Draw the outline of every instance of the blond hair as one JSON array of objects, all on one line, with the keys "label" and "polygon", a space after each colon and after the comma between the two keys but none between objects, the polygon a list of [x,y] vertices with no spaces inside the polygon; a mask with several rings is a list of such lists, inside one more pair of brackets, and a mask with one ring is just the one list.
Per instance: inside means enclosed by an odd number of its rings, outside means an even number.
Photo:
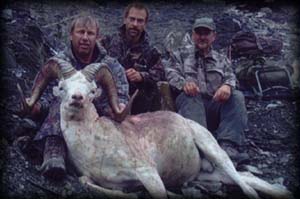
[{"label": "blond hair", "polygon": [[99,34],[99,27],[100,29],[99,23],[94,16],[90,15],[82,15],[78,17],[73,20],[70,27],[70,33],[72,33],[73,32],[76,25],[80,25],[85,27],[90,26],[96,26],[97,34],[98,36]]}]

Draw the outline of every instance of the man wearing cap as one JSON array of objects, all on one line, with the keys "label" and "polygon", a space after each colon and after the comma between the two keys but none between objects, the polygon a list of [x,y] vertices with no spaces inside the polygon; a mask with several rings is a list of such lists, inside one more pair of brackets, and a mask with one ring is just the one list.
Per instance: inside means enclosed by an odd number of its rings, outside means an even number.
[{"label": "man wearing cap", "polygon": [[179,114],[187,118],[191,119],[208,128],[214,135],[221,146],[236,163],[240,163],[250,157],[245,153],[240,153],[239,148],[243,143],[245,138],[244,131],[247,125],[247,114],[243,95],[240,91],[235,90],[236,84],[236,78],[231,67],[230,61],[223,55],[213,50],[212,45],[216,38],[216,27],[212,18],[198,18],[193,25],[192,38],[192,43],[182,47],[174,53],[166,67],[166,77],[170,85],[180,93],[176,98],[176,108]]}]

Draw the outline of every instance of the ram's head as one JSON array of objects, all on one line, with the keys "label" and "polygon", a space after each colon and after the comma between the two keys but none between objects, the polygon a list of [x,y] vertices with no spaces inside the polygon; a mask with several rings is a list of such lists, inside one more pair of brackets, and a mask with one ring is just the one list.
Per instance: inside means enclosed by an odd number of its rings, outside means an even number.
[{"label": "ram's head", "polygon": [[88,105],[92,102],[94,98],[100,96],[101,92],[101,88],[97,88],[97,86],[94,80],[90,81],[88,79],[84,74],[82,71],[77,71],[68,78],[66,79],[62,79],[59,83],[59,85],[53,88],[53,92],[55,96],[59,96],[61,98],[62,102],[61,102],[68,111],[78,111]]},{"label": "ram's head", "polygon": [[[118,103],[118,98],[116,85],[112,74],[109,68],[106,64],[102,63],[94,63],[87,66],[83,70],[78,71],[69,63],[62,60],[56,59],[60,67],[60,74],[61,78],[58,86],[53,88],[53,92],[55,96],[59,96],[62,100],[64,107],[69,111],[73,111],[77,112],[79,111],[93,101],[93,99],[101,94],[101,89],[105,90],[108,96],[109,102],[113,111],[115,120],[122,121],[130,111],[130,104],[121,112]],[[97,88],[98,84],[101,88]]]}]

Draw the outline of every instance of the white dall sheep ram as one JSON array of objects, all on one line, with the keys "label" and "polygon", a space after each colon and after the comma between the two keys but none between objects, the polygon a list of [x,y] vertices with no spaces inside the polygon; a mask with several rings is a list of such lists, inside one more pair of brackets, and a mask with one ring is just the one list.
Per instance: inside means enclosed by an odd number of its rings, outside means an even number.
[{"label": "white dall sheep ram", "polygon": [[[62,78],[58,86],[54,88],[54,94],[62,99],[60,108],[61,120],[61,128],[67,145],[69,158],[84,177],[84,181],[89,187],[112,196],[123,197],[133,195],[122,193],[123,189],[133,188],[143,186],[153,198],[167,198],[167,187],[179,187],[198,176],[198,180],[221,180],[214,177],[219,176],[200,172],[201,162],[204,158],[208,160],[227,176],[226,183],[236,183],[249,198],[259,198],[255,189],[277,198],[287,198],[291,195],[285,188],[274,186],[248,173],[237,172],[232,162],[226,153],[220,147],[209,131],[192,120],[186,119],[174,112],[162,111],[141,114],[134,116],[128,116],[120,123],[105,117],[99,117],[92,102],[99,94],[100,90],[93,79],[98,80],[109,74],[112,80],[108,67],[103,64],[91,64],[82,71],[68,70],[68,78]],[[204,157],[200,157],[198,149],[203,153]],[[115,93],[115,89],[110,89]],[[108,95],[117,95],[113,93]]]}]

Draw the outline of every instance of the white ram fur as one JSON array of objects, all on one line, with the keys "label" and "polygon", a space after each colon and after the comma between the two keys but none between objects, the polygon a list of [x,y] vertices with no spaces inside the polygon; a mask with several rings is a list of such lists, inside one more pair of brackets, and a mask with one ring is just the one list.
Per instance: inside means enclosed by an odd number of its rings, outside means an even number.
[{"label": "white ram fur", "polygon": [[[198,176],[198,180],[202,180],[220,181],[237,184],[249,198],[260,198],[254,188],[274,197],[283,198],[288,198],[292,195],[284,188],[279,188],[251,175],[237,172],[227,154],[220,147],[210,132],[195,122],[169,111],[160,111],[152,113],[140,114],[136,116],[127,116],[122,123],[117,123],[106,117],[99,117],[92,102],[95,97],[99,96],[100,90],[96,86],[95,82],[88,82],[85,77],[79,70],[74,76],[60,81],[58,87],[54,87],[54,94],[61,97],[61,127],[67,146],[70,159],[82,175],[85,183],[91,188],[112,196],[123,197],[132,195],[123,193],[122,189],[133,189],[143,185],[153,198],[167,198],[166,187],[179,187]],[[213,174],[201,172],[201,161],[205,158],[218,168]],[[198,150],[201,150],[205,157],[201,157]],[[225,175],[220,175],[223,171]]]}]

